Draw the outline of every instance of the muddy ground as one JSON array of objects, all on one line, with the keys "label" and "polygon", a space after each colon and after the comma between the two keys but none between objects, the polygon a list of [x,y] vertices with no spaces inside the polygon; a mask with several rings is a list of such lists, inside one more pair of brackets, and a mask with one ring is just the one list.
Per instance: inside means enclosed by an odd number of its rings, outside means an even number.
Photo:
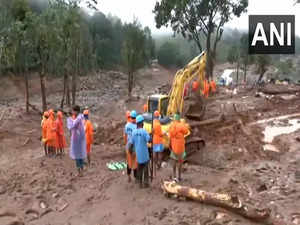
[{"label": "muddy ground", "polygon": [[[40,116],[32,110],[30,114],[25,114],[23,103],[23,87],[21,78],[11,77],[1,78],[0,90],[3,94],[0,101],[0,224],[7,225],[27,224],[32,225],[145,225],[153,224],[162,225],[172,224],[189,225],[211,225],[300,224],[300,182],[296,172],[300,165],[300,153],[297,138],[300,134],[300,130],[287,134],[276,136],[271,143],[264,143],[264,131],[266,127],[292,127],[288,119],[300,120],[300,98],[295,94],[271,96],[257,93],[257,90],[250,90],[244,87],[240,87],[236,96],[226,88],[220,88],[217,95],[209,99],[205,119],[214,118],[222,111],[225,116],[225,121],[209,125],[193,128],[193,134],[206,140],[206,147],[190,157],[185,165],[182,184],[208,191],[238,195],[243,202],[261,208],[270,208],[272,217],[268,222],[253,222],[224,209],[186,200],[165,197],[161,189],[161,181],[170,179],[171,171],[171,162],[167,161],[152,183],[150,189],[139,189],[135,183],[128,183],[125,171],[112,172],[107,169],[106,163],[113,161],[124,160],[124,147],[122,141],[122,132],[124,124],[124,116],[127,109],[141,111],[147,95],[158,92],[160,87],[170,84],[174,73],[159,66],[140,71],[133,94],[133,101],[128,101],[126,95],[126,75],[118,72],[110,71],[102,71],[88,77],[82,77],[79,82],[78,103],[83,106],[89,106],[92,113],[92,120],[96,129],[96,144],[93,148],[92,165],[86,170],[82,178],[77,177],[74,162],[66,155],[61,158],[48,158],[44,157],[40,141]],[[50,107],[58,107],[62,91],[61,79],[51,78],[47,82]],[[40,108],[39,80],[33,74],[31,82],[31,103]],[[260,120],[292,114],[296,114],[286,118],[267,121]],[[278,90],[279,86],[269,86],[268,88]]]}]

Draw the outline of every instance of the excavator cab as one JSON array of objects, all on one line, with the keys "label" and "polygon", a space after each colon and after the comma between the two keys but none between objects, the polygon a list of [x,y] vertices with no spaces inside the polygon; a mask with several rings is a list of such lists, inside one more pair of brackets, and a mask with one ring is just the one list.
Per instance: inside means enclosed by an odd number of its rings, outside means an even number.
[{"label": "excavator cab", "polygon": [[167,110],[169,102],[169,98],[168,95],[156,94],[148,97],[147,106],[147,112],[146,112],[143,114],[144,118],[147,123],[151,123],[153,114],[156,110],[159,111],[161,116],[160,119],[161,124],[167,124],[171,122],[171,120],[169,116],[167,116]]},{"label": "excavator cab", "polygon": [[159,111],[161,116],[163,117],[167,115],[167,110],[169,102],[169,97],[166,95],[156,94],[158,95],[152,95],[148,97],[148,101],[147,103],[148,109],[148,113],[153,113],[157,110]]}]

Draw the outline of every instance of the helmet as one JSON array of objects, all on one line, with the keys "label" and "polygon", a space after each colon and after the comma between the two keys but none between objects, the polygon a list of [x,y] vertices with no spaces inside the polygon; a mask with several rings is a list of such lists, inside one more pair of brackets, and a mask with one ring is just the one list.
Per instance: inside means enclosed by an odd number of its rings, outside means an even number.
[{"label": "helmet", "polygon": [[142,115],[138,115],[136,118],[136,122],[139,123],[143,122],[144,121],[144,117]]},{"label": "helmet", "polygon": [[136,118],[137,116],[137,114],[135,110],[133,110],[132,112],[131,110],[130,117],[132,118]]},{"label": "helmet", "polygon": [[180,115],[181,114],[177,113],[174,115],[174,119],[178,121],[180,120]]},{"label": "helmet", "polygon": [[154,113],[154,117],[159,117],[160,115],[159,111],[155,111]]},{"label": "helmet", "polygon": [[130,113],[131,115],[130,111],[127,111],[126,114],[126,118],[130,118]]},{"label": "helmet", "polygon": [[45,111],[43,115],[45,117],[49,117],[49,112],[47,111]]},{"label": "helmet", "polygon": [[85,115],[89,115],[89,111],[87,110],[88,109],[84,110],[83,114]]}]

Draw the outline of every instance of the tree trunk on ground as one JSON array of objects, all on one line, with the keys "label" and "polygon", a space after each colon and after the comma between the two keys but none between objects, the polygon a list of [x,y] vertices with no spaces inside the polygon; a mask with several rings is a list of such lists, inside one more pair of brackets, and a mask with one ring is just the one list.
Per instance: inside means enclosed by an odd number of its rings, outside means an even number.
[{"label": "tree trunk on ground", "polygon": [[43,111],[46,111],[47,109],[46,94],[45,79],[44,73],[42,72],[41,71],[39,75],[40,77],[41,92],[42,96],[42,105]]},{"label": "tree trunk on ground", "polygon": [[182,196],[202,203],[215,206],[220,207],[227,209],[244,217],[258,222],[262,222],[267,220],[270,218],[270,214],[271,210],[267,208],[265,209],[258,209],[248,205],[243,204],[240,199],[236,196],[232,196],[227,194],[213,193],[207,192],[205,191],[179,185],[173,182],[169,182],[165,181],[162,185],[162,189],[168,194],[173,194],[178,196]]},{"label": "tree trunk on ground", "polygon": [[29,87],[28,76],[27,72],[24,73],[25,87],[25,101],[26,113],[29,113]]}]

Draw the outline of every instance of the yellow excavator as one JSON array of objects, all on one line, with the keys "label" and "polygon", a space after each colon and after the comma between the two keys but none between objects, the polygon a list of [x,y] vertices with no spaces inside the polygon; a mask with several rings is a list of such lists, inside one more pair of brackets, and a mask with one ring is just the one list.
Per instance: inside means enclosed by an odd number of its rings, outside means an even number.
[{"label": "yellow excavator", "polygon": [[[160,121],[162,126],[162,130],[167,134],[175,113],[180,113],[185,118],[196,120],[201,120],[205,113],[205,103],[202,95],[202,91],[204,87],[206,62],[206,53],[202,52],[199,56],[196,57],[183,68],[177,71],[169,95],[159,94],[148,96],[147,105],[147,111],[143,115],[145,119],[144,127],[150,134],[153,126],[153,113],[157,110],[159,111],[161,116]],[[191,133],[187,134],[186,147],[187,154],[195,151],[201,148],[205,143],[203,140],[197,137],[192,137]],[[197,79],[199,85],[196,90],[185,96],[185,85],[188,85],[193,79]],[[164,143],[165,149],[169,149],[169,139],[168,135],[164,135]],[[183,118],[182,121],[189,126]]]}]

